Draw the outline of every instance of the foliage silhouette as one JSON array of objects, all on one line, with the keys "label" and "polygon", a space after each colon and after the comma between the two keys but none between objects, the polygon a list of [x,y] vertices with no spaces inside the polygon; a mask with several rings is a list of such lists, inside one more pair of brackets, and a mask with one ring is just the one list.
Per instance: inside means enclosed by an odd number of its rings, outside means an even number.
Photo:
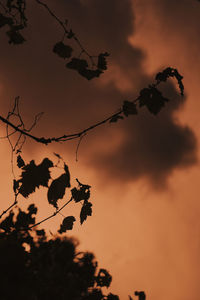
[{"label": "foliage silhouette", "polygon": [[24,230],[24,223],[28,227],[36,222],[34,216],[37,212],[37,208],[32,204],[29,207],[27,212],[19,210],[16,216],[11,212],[0,224],[0,259],[1,299],[19,299],[42,300],[46,299],[53,300],[58,299],[83,300],[120,299],[111,293],[105,296],[101,288],[110,286],[112,278],[108,271],[104,269],[98,269],[98,264],[93,254],[86,252],[77,252],[77,241],[71,238],[56,236],[52,239],[48,240],[44,230],[38,230],[30,231]]},{"label": "foliage silhouette", "polygon": [[[52,18],[59,24],[63,31],[64,35],[62,36],[62,40],[59,40],[53,47],[52,51],[61,58],[66,59],[72,58],[66,65],[67,68],[75,70],[82,76],[88,80],[98,77],[107,69],[107,63],[106,59],[109,55],[107,52],[96,55],[90,55],[86,49],[82,45],[76,35],[71,28],[68,28],[68,20],[63,21],[56,16],[49,7],[49,6],[42,1],[38,0],[34,0],[37,4],[45,8]],[[9,38],[9,44],[18,45],[22,44],[27,41],[23,34],[23,30],[28,27],[28,19],[26,15],[26,11],[28,4],[28,0],[2,0],[0,3],[0,9],[3,11],[0,11],[0,28],[4,27],[8,27],[10,29],[5,33]],[[78,47],[78,53],[72,57],[73,47],[63,42],[67,39],[75,41],[75,42]],[[79,59],[82,55],[86,56],[88,60],[84,59]]]},{"label": "foliage silhouette", "polygon": [[[39,143],[47,145],[53,142],[63,142],[77,139],[81,140],[88,132],[106,123],[115,123],[132,115],[137,115],[142,107],[146,107],[151,114],[157,115],[169,100],[163,96],[162,92],[157,88],[160,84],[165,82],[170,78],[176,78],[182,97],[184,93],[183,76],[174,68],[168,67],[155,76],[155,82],[140,91],[138,98],[131,100],[124,100],[117,112],[79,132],[70,134],[66,134],[56,137],[38,137],[29,133],[37,123],[42,114],[38,114],[30,128],[26,128],[19,110],[19,97],[16,97],[13,109],[6,118],[0,115],[0,120],[6,124],[6,137],[10,142],[12,154],[17,155],[16,163],[21,172],[19,179],[13,178],[14,203],[1,213],[0,218],[9,211],[7,216],[0,224],[0,245],[1,295],[4,300],[13,298],[34,300],[39,299],[104,300],[119,300],[118,296],[113,294],[103,295],[101,287],[109,287],[112,279],[111,275],[104,269],[97,270],[97,264],[92,253],[77,253],[75,240],[60,237],[61,234],[73,229],[76,218],[72,216],[63,217],[63,221],[58,231],[60,235],[49,241],[44,230],[36,227],[42,223],[54,217],[70,203],[82,203],[79,219],[82,225],[92,213],[92,203],[88,201],[90,197],[90,185],[83,184],[77,179],[78,186],[71,189],[69,193],[70,197],[60,208],[57,202],[65,197],[66,189],[71,187],[69,169],[59,154],[55,154],[58,159],[57,165],[47,158],[37,165],[33,159],[27,165],[20,154],[27,137]],[[101,76],[107,69],[107,60],[110,53],[104,52],[97,55],[91,55],[82,45],[77,36],[69,26],[67,20],[63,21],[54,14],[47,4],[39,0],[34,0],[38,5],[43,7],[54,20],[59,24],[63,31],[63,36],[56,41],[52,48],[53,53],[60,59],[64,59],[66,68],[74,71],[88,80]],[[1,0],[0,5],[0,28],[5,28],[9,44],[16,46],[21,45],[27,41],[23,31],[28,25],[26,11],[28,0]],[[19,195],[26,198],[41,187],[47,188],[47,202],[55,208],[54,213],[36,224],[35,216],[38,209],[32,203],[26,212],[19,209],[16,217],[11,209],[18,204]],[[63,173],[54,180],[51,176],[51,169],[57,167],[63,161]],[[147,295],[142,291],[136,291],[135,295],[141,300],[145,300]],[[10,137],[15,134],[19,135],[15,144],[12,144]],[[10,118],[14,116],[18,122],[17,126]],[[72,47],[72,39],[78,50]],[[9,133],[9,129],[14,130]]]}]

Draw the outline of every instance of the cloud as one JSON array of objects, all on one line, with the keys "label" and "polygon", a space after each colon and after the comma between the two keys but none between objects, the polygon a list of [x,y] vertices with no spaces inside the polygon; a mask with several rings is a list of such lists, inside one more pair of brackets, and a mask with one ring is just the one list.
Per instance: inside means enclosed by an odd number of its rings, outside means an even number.
[{"label": "cloud", "polygon": [[[143,67],[145,56],[144,50],[131,46],[127,39],[135,33],[133,3],[128,0],[112,0],[106,1],[98,0],[66,1],[60,6],[54,3],[54,10],[63,17],[68,18],[70,24],[86,48],[92,53],[108,51],[111,55],[109,61],[109,68],[102,77],[92,82],[88,82],[76,73],[65,68],[65,63],[51,52],[53,46],[62,36],[55,24],[45,11],[39,10],[34,4],[29,8],[32,13],[30,19],[30,28],[27,32],[28,42],[23,46],[13,47],[3,42],[1,61],[1,79],[4,89],[2,96],[6,102],[15,95],[21,95],[25,104],[25,112],[29,119],[34,110],[46,112],[45,122],[41,122],[34,134],[38,135],[53,136],[80,130],[118,109],[124,99],[135,99],[140,89],[153,81]],[[196,162],[196,151],[197,145],[195,135],[189,127],[180,125],[175,121],[174,112],[179,109],[181,101],[177,95],[172,85],[168,85],[167,91],[173,99],[157,117],[151,115],[143,110],[136,118],[130,118],[113,127],[108,126],[91,134],[91,138],[87,139],[82,150],[82,161],[111,179],[120,181],[135,180],[145,176],[154,186],[164,186],[170,174],[177,168],[190,166]],[[107,134],[113,137],[106,148]]]}]

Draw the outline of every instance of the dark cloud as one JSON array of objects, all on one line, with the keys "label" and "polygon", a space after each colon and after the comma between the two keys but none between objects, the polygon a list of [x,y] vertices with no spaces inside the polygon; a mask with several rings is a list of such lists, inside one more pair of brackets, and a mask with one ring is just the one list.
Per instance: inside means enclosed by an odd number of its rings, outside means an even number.
[{"label": "dark cloud", "polygon": [[[63,62],[50,51],[55,43],[61,39],[62,33],[45,11],[39,9],[32,3],[29,9],[31,13],[30,20],[30,28],[27,34],[28,42],[22,46],[17,47],[6,45],[4,36],[2,36],[1,62],[1,72],[0,77],[4,90],[1,96],[4,100],[3,105],[15,95],[21,95],[25,104],[25,113],[29,118],[34,111],[46,111],[45,122],[42,122],[37,126],[41,129],[34,132],[38,135],[52,136],[79,130],[91,124],[116,110],[126,98],[134,98],[140,89],[152,81],[143,68],[143,63],[145,56],[144,52],[136,47],[132,47],[128,42],[128,38],[134,31],[134,19],[132,2],[128,0],[111,0],[107,1],[97,0],[74,0],[72,1],[61,1],[61,6],[52,2],[53,7],[57,14],[68,19],[70,24],[85,46],[92,53],[108,51],[111,55],[109,62],[110,69],[103,76],[103,82],[99,79],[89,82],[72,71],[66,69]],[[92,134],[87,140],[82,150],[82,161],[103,172],[107,175],[122,181],[135,180],[141,177],[146,177],[153,183],[164,184],[169,175],[175,168],[190,166],[196,161],[196,139],[191,129],[177,124],[173,116],[175,110],[179,108],[180,100],[172,87],[169,87],[168,92],[174,100],[156,117],[144,111],[137,118],[130,118],[111,128],[107,127]],[[123,137],[123,142],[110,152],[109,147],[103,151],[98,151],[100,143],[105,145],[107,132],[113,131],[117,137],[117,128]],[[132,82],[132,86],[127,89],[122,86],[126,82]],[[116,78],[116,69],[119,74]],[[109,144],[112,148],[112,139]]]},{"label": "dark cloud", "polygon": [[171,100],[163,110],[156,116],[149,113],[145,108],[139,112],[139,115],[125,122],[123,128],[126,133],[126,138],[116,149],[116,151],[106,153],[106,152],[92,156],[92,163],[95,163],[101,171],[109,170],[110,176],[121,181],[127,181],[136,180],[142,177],[144,178],[148,178],[152,184],[157,189],[164,189],[167,185],[167,179],[174,169],[188,167],[195,163],[197,159],[196,151],[197,147],[196,139],[191,129],[187,126],[183,126],[179,124],[173,115],[173,112],[183,105],[183,99],[179,96],[170,84],[167,89],[165,87],[165,93]]}]

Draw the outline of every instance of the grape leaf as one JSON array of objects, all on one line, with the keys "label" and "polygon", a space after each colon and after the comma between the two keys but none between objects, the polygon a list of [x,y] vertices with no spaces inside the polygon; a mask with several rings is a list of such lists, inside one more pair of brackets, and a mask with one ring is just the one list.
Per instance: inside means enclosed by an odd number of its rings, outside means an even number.
[{"label": "grape leaf", "polygon": [[88,64],[86,60],[73,57],[70,62],[66,64],[66,67],[74,70],[78,71],[78,73],[84,77],[89,80],[93,79],[95,77],[99,77],[102,72],[101,70],[97,69],[93,70],[88,68]]},{"label": "grape leaf", "polygon": [[175,77],[178,83],[181,95],[183,96],[184,94],[184,86],[182,82],[183,76],[179,74],[180,73],[176,70],[178,69],[176,69],[169,67],[165,69],[161,72],[157,73],[155,79],[157,82],[158,83],[163,81],[164,82],[170,77]]},{"label": "grape leaf", "polygon": [[59,42],[55,44],[53,48],[53,52],[57,54],[60,57],[65,59],[66,58],[72,57],[71,56],[73,49],[70,47],[72,46],[66,45],[62,42]]},{"label": "grape leaf", "polygon": [[153,114],[157,115],[164,106],[165,106],[165,102],[168,102],[169,100],[167,98],[163,97],[162,93],[156,88],[153,86],[148,87],[150,88],[145,88],[140,91],[140,95],[138,99],[139,101],[139,107],[146,106],[149,111]]},{"label": "grape leaf", "polygon": [[83,205],[80,213],[80,222],[82,226],[83,222],[87,219],[87,217],[92,215],[92,203],[91,203],[86,200]]},{"label": "grape leaf", "polygon": [[47,187],[49,179],[51,178],[49,168],[53,167],[53,163],[47,158],[43,159],[42,163],[37,166],[33,160],[28,164],[21,168],[23,169],[21,176],[21,179],[18,180],[18,183],[21,184],[20,189],[19,187],[19,192],[22,196],[27,197],[32,193],[35,192],[35,189],[41,187],[39,186],[43,186]]},{"label": "grape leaf", "polygon": [[64,196],[66,188],[71,186],[70,183],[70,174],[67,165],[64,165],[65,173],[64,173],[57,178],[58,179],[53,180],[48,190],[47,195],[48,200],[49,204],[51,204],[56,208],[58,208],[57,203],[58,199],[62,199]]},{"label": "grape leaf", "polygon": [[84,185],[83,185],[78,188],[73,188],[71,191],[72,197],[76,203],[81,201],[82,200],[87,201],[90,197],[90,186],[88,189],[88,186]]},{"label": "grape leaf", "polygon": [[137,114],[137,111],[136,104],[132,102],[125,100],[123,104],[123,107],[122,107],[124,115],[127,117],[130,115]]},{"label": "grape leaf", "polygon": [[25,163],[20,154],[19,156],[18,154],[17,159],[17,165],[20,169],[21,168],[26,165],[25,164]]},{"label": "grape leaf", "polygon": [[23,37],[19,31],[11,29],[12,30],[7,31],[6,34],[8,35],[9,39],[9,44],[15,44],[13,45],[22,44],[24,41],[25,43],[25,38]]},{"label": "grape leaf", "polygon": [[70,62],[69,61],[66,65],[67,68],[73,69],[79,71],[87,68],[88,66],[88,64],[86,60],[73,57]]},{"label": "grape leaf", "polygon": [[102,70],[106,70],[107,68],[107,64],[106,57],[110,56],[108,55],[110,54],[106,52],[104,53],[100,53],[98,57],[98,63],[97,65],[98,69]]},{"label": "grape leaf", "polygon": [[100,269],[97,276],[96,277],[97,286],[103,287],[107,286],[105,287],[109,287],[112,280],[112,276],[108,273],[108,271],[104,269]]},{"label": "grape leaf", "polygon": [[63,220],[62,225],[61,223],[60,228],[58,232],[61,233],[66,232],[68,230],[72,230],[73,228],[73,224],[76,220],[74,216],[67,216],[69,217],[65,217]]},{"label": "grape leaf", "polygon": [[85,68],[86,69],[82,69],[78,71],[80,75],[81,75],[87,79],[90,80],[96,77],[99,77],[102,72],[101,70],[97,69],[93,70]]}]

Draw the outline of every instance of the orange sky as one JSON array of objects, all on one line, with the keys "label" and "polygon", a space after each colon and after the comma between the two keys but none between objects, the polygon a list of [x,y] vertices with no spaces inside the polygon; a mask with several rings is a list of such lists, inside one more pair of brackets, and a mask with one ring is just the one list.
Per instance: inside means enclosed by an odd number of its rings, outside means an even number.
[{"label": "orange sky", "polygon": [[[24,156],[27,161],[34,159],[39,162],[45,155],[53,159],[52,151],[60,153],[69,165],[72,177],[92,185],[93,216],[82,227],[77,223],[72,234],[80,240],[80,248],[94,252],[101,267],[108,269],[113,276],[112,292],[117,294],[124,300],[136,290],[145,290],[149,300],[199,300],[199,251],[200,245],[199,230],[200,226],[199,213],[199,168],[197,148],[200,135],[198,114],[200,106],[198,102],[199,84],[199,29],[200,6],[197,1],[151,0],[135,0],[132,7],[129,0],[110,0],[109,4],[105,1],[93,0],[77,1],[59,6],[53,0],[48,2],[62,16],[69,19],[75,31],[86,44],[88,49],[111,52],[109,69],[102,78],[89,82],[63,67],[63,63],[48,50],[60,35],[42,10],[37,11],[37,21],[34,21],[35,7],[32,2],[32,24],[27,34],[29,41],[19,48],[7,45],[3,33],[0,37],[2,46],[0,82],[0,96],[2,100],[2,111],[6,113],[12,99],[17,95],[21,95],[21,106],[25,119],[29,122],[35,113],[45,110],[45,115],[33,133],[40,135],[51,136],[79,130],[103,118],[119,108],[123,100],[136,97],[140,89],[152,81],[156,72],[168,66],[177,68],[184,77],[186,99],[183,106],[170,85],[166,92],[175,97],[157,118],[143,111],[137,118],[127,120],[113,126],[105,126],[92,132],[82,142],[79,153],[79,162],[75,161],[76,143],[46,146],[35,145],[31,142],[24,146]],[[5,141],[0,150],[2,171],[1,186],[2,209],[12,196],[12,175],[9,166],[10,156],[9,147]],[[39,191],[32,198],[40,208],[39,217],[45,216],[53,210],[48,207],[44,192]],[[46,228],[55,233],[61,221],[60,216],[46,224]],[[78,208],[68,209],[64,213],[78,213]],[[42,16],[46,18],[46,25],[41,28]],[[190,142],[193,137],[196,143]]]}]

